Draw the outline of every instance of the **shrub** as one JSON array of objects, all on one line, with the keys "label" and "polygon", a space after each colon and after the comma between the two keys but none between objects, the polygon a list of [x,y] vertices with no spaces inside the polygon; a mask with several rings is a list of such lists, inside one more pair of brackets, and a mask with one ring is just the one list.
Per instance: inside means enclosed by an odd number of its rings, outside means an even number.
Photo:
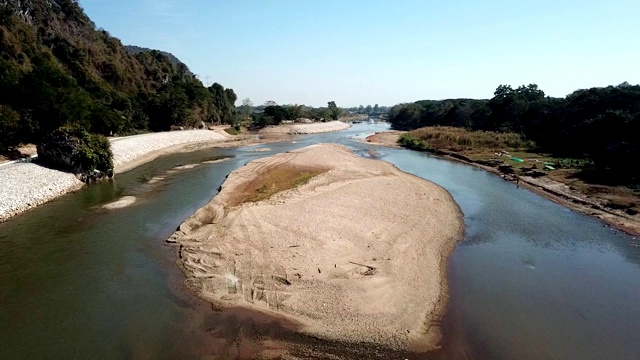
[{"label": "shrub", "polygon": [[112,174],[113,168],[113,154],[112,154],[109,141],[103,135],[91,134],[82,128],[66,126],[56,130],[44,138],[42,142],[38,145],[38,154],[40,159],[43,163],[63,169],[72,171],[77,174],[94,176],[96,171],[108,175]]},{"label": "shrub", "polygon": [[419,139],[408,133],[404,133],[406,134],[402,134],[398,140],[398,144],[409,149],[424,151],[428,151],[433,149],[424,141]]},{"label": "shrub", "polygon": [[237,126],[230,127],[225,129],[226,132],[231,135],[238,135],[242,133],[240,126],[236,125]]}]

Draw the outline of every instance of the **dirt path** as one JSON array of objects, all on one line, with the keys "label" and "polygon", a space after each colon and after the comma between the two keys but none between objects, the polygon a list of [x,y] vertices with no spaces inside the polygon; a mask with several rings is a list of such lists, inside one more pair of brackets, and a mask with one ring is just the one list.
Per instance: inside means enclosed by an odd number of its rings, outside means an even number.
[{"label": "dirt path", "polygon": [[[357,157],[344,147],[332,144],[321,144],[254,161],[230,174],[219,195],[183,223],[180,228],[168,241],[176,243],[188,283],[202,298],[222,307],[243,307],[283,316],[299,324],[303,333],[330,340],[357,344],[363,349],[374,345],[396,350],[423,351],[434,348],[440,339],[439,323],[447,300],[446,260],[463,233],[462,214],[448,192],[437,185],[403,172],[386,162]],[[272,192],[277,192],[265,200],[257,200]]]}]

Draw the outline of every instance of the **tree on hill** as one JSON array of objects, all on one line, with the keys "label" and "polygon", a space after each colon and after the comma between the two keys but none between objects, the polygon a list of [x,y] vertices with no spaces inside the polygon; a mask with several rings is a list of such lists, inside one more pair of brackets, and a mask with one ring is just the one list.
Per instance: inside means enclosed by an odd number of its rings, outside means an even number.
[{"label": "tree on hill", "polygon": [[[233,122],[236,96],[232,89],[226,89],[218,84],[208,89],[190,72],[187,66],[167,53],[135,47],[126,48],[106,31],[95,27],[75,0],[33,0],[27,1],[8,0],[0,2],[0,101],[1,110],[0,139],[12,134],[12,143],[36,142],[60,126],[75,125],[85,130],[107,135],[150,130],[167,130],[173,125],[192,126],[200,121]],[[0,144],[2,152],[9,145]]]},{"label": "tree on hill", "polygon": [[192,76],[194,75],[186,66],[186,65],[174,55],[168,52],[132,45],[124,45],[125,50],[134,55],[141,53],[159,52],[160,54],[165,56],[176,67],[180,66],[185,68],[185,74]]}]

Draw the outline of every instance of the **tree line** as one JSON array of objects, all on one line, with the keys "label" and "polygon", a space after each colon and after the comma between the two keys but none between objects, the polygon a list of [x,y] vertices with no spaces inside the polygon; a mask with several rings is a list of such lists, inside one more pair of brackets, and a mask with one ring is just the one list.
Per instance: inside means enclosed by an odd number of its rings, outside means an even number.
[{"label": "tree line", "polygon": [[60,0],[53,3],[45,0],[19,1],[11,0],[0,3],[0,152],[20,143],[38,143],[45,135],[62,126],[73,126],[98,134],[110,135],[152,131],[168,130],[175,126],[197,126],[202,123],[231,123],[235,121],[235,102],[237,98],[233,90],[216,83],[207,88],[182,62],[173,60],[159,51],[128,50],[105,30],[97,29],[75,0]]},{"label": "tree line", "polygon": [[322,121],[337,120],[343,113],[343,109],[339,108],[334,101],[329,101],[326,107],[320,107],[316,108],[309,106],[297,104],[279,105],[275,102],[270,100],[265,102],[263,105],[254,106],[252,102],[248,97],[242,100],[242,105],[237,108],[237,118],[242,122],[254,128],[261,128],[270,125],[277,125],[285,121],[293,121],[301,119],[306,119],[314,121]]},{"label": "tree line", "polygon": [[481,130],[518,133],[535,142],[540,152],[547,152],[559,157],[569,157],[592,160],[597,170],[607,170],[611,176],[635,183],[639,181],[637,165],[640,154],[640,85],[631,85],[625,82],[621,85],[577,90],[563,98],[548,97],[536,84],[514,88],[508,85],[501,85],[495,90],[493,98],[486,100],[464,99],[426,100],[396,105],[389,110],[389,121],[394,129],[407,130],[436,125],[462,127],[472,130]]},{"label": "tree line", "polygon": [[380,106],[376,103],[372,108],[371,104],[366,106],[360,105],[357,107],[352,107],[345,109],[348,111],[352,113],[359,114],[363,114],[375,116],[386,113],[389,111],[390,107],[386,106]]}]

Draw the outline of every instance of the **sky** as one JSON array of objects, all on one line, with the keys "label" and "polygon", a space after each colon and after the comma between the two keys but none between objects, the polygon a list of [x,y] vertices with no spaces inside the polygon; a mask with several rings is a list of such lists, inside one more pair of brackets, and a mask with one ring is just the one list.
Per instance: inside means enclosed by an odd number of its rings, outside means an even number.
[{"label": "sky", "polygon": [[167,51],[177,56],[207,85],[216,82],[235,91],[239,99],[249,98],[256,106],[270,99],[280,104],[302,104],[324,107],[329,100],[342,107],[375,104],[388,106],[425,99],[466,98],[491,98],[498,85],[537,84],[548,96],[563,97],[578,89],[640,82],[640,0],[530,0],[441,1],[313,0],[79,0],[80,4],[95,24],[127,44]]}]

